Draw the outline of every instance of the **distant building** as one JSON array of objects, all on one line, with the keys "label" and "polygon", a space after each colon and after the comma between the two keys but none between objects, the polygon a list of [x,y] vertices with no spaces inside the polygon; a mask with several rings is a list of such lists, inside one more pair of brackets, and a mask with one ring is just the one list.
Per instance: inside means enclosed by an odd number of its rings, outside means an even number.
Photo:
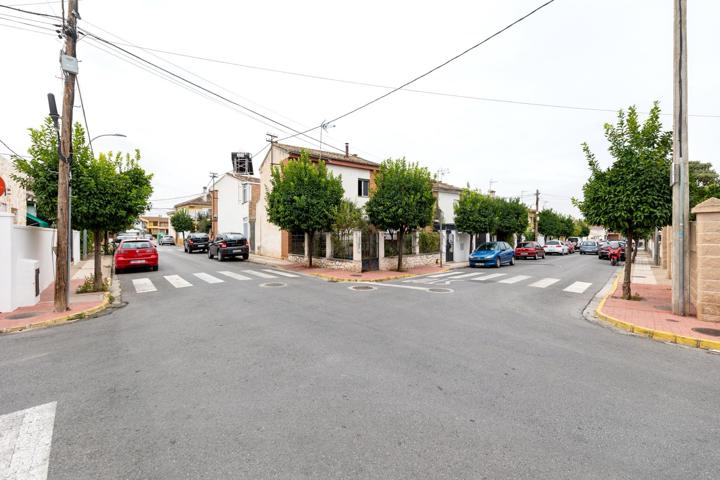
[{"label": "distant building", "polygon": [[[168,217],[171,217],[173,213],[182,209],[186,211],[193,220],[197,220],[198,216],[210,216],[211,203],[210,192],[206,192],[201,195],[174,205],[174,210],[168,212]],[[176,232],[172,226],[172,224],[169,220],[168,227],[168,234],[176,238],[180,238],[182,236],[182,232]]]},{"label": "distant building", "polygon": [[154,236],[152,237],[158,238],[161,236],[167,235],[169,232],[169,218],[164,216],[142,216],[138,219],[143,223],[143,228],[145,232]]},{"label": "distant building", "polygon": [[215,229],[216,233],[225,232],[233,232],[242,233],[250,242],[250,249],[254,252],[256,241],[256,222],[257,206],[260,195],[260,179],[252,176],[229,172],[220,177],[216,182],[215,187],[216,209],[216,224]]},{"label": "distant building", "polygon": [[[28,198],[27,192],[22,186],[12,179],[11,175],[17,173],[14,167],[12,160],[0,154],[0,185],[4,185],[5,194],[0,195],[0,211],[3,212],[11,213],[15,216],[14,220],[14,224],[19,225],[26,225],[28,212],[27,208]],[[47,223],[43,222],[43,226],[47,226]]]},{"label": "distant building", "polygon": [[600,226],[590,226],[589,232],[588,239],[593,240],[602,240],[606,239],[608,232],[604,227]]}]

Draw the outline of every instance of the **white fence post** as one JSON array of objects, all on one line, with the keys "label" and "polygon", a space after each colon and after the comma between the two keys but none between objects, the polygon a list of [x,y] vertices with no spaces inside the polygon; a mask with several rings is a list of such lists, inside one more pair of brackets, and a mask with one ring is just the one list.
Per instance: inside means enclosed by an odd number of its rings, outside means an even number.
[{"label": "white fence post", "polygon": [[326,258],[331,259],[333,256],[332,234],[332,233],[325,233],[326,243]]},{"label": "white fence post", "polygon": [[0,239],[3,239],[2,244],[2,248],[0,248],[0,265],[4,266],[0,270],[0,312],[7,312],[13,310],[12,299],[14,265],[13,250],[13,234],[12,230],[15,215],[11,213],[0,212]]},{"label": "white fence post", "polygon": [[358,262],[362,260],[362,232],[359,230],[353,230],[353,261],[358,261]]}]

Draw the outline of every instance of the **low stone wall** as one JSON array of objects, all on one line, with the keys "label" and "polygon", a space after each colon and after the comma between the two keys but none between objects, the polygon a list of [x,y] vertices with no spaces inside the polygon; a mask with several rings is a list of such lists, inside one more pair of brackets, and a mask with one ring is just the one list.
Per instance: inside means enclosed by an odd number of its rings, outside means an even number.
[{"label": "low stone wall", "polygon": [[[422,266],[439,264],[439,253],[434,253],[432,254],[423,254],[403,255],[403,269],[405,269]],[[391,257],[379,258],[379,270],[396,270],[398,259],[396,255]]]},{"label": "low stone wall", "polygon": [[[320,257],[313,257],[313,266],[322,268],[335,269],[353,272],[361,272],[361,262],[352,260],[348,260]],[[287,260],[298,264],[307,265],[308,261],[307,257],[301,255],[289,254]]]}]

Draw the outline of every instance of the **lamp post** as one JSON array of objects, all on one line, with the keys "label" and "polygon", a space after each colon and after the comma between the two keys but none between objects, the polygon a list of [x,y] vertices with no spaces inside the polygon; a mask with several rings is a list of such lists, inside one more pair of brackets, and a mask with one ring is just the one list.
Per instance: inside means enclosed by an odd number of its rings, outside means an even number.
[{"label": "lamp post", "polygon": [[99,138],[104,137],[111,137],[109,136],[116,137],[120,137],[124,138],[128,137],[124,134],[120,133],[109,133],[105,134],[97,135],[89,140],[89,144],[91,151],[92,153],[93,151],[93,157],[94,155],[93,146],[92,145],[93,141]]}]

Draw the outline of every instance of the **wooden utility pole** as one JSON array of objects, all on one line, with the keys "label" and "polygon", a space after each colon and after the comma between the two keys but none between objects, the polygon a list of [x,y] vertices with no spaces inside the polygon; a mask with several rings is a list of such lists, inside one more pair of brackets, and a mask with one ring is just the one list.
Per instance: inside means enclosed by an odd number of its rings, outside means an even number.
[{"label": "wooden utility pole", "polygon": [[677,315],[687,315],[689,310],[689,184],[687,114],[688,87],[687,80],[687,49],[686,12],[687,0],[674,0],[674,52],[673,65],[674,101],[673,124],[673,162],[671,176],[673,195],[672,220],[673,230],[672,253],[672,312]]},{"label": "wooden utility pole", "polygon": [[[70,271],[70,240],[72,233],[70,220],[70,167],[72,151],[72,122],[74,103],[74,96],[76,73],[72,73],[72,68],[66,69],[66,65],[62,62],[64,72],[64,86],[60,146],[61,157],[58,164],[57,235],[56,258],[56,273],[54,295],[54,308],[56,312],[64,312],[69,308]],[[76,58],[77,25],[77,0],[68,0],[68,10],[66,23],[63,27],[63,33],[66,39],[64,59],[72,61]]]},{"label": "wooden utility pole", "polygon": [[534,239],[537,243],[538,239],[539,233],[539,198],[540,192],[536,188],[535,196],[536,200],[536,204],[534,219]]}]

